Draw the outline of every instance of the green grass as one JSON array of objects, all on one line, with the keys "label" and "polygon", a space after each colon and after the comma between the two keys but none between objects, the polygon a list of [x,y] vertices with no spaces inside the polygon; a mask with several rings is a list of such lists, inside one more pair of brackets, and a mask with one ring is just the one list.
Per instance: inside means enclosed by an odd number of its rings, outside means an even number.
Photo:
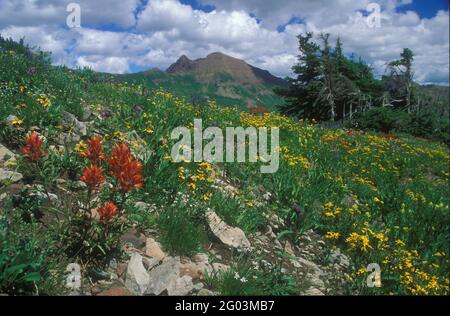
[{"label": "green grass", "polygon": [[[258,86],[243,86],[235,82],[231,75],[224,73],[219,73],[213,81],[206,85],[198,80],[192,75],[172,75],[156,70],[152,71],[132,74],[110,76],[113,81],[124,83],[130,83],[142,85],[150,89],[163,89],[170,92],[176,96],[183,98],[190,102],[193,96],[207,96],[221,106],[226,106],[235,107],[244,111],[246,110],[248,101],[250,101],[256,105],[265,107],[270,110],[276,110],[277,106],[283,103],[283,99],[273,93],[274,86],[264,85]],[[220,94],[218,90],[218,86],[228,87],[236,97],[228,97]]]}]

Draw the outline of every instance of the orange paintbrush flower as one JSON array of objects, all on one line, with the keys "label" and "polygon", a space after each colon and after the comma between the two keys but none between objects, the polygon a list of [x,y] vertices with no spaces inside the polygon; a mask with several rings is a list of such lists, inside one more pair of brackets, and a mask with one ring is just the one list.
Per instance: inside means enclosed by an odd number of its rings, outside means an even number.
[{"label": "orange paintbrush flower", "polygon": [[96,164],[101,160],[105,159],[106,157],[105,153],[103,151],[103,144],[101,138],[97,135],[96,135],[89,140],[87,146],[88,144],[87,149],[86,149],[80,153],[83,157],[87,157],[93,164]]},{"label": "orange paintbrush flower", "polygon": [[88,167],[82,172],[81,181],[82,181],[92,190],[96,190],[105,180],[102,169],[95,165],[92,165]]},{"label": "orange paintbrush flower", "polygon": [[112,220],[114,216],[118,215],[119,211],[117,206],[112,202],[107,202],[96,212],[99,214],[101,221],[107,222]]},{"label": "orange paintbrush flower", "polygon": [[121,191],[128,192],[133,189],[141,187],[143,185],[142,176],[142,165],[138,161],[132,154],[128,148],[125,144],[119,144],[121,145],[116,145],[111,157],[109,160],[109,166],[111,174],[118,180]]},{"label": "orange paintbrush flower", "polygon": [[21,152],[33,160],[37,160],[47,155],[48,154],[44,151],[42,149],[43,142],[37,132],[34,131],[28,135],[26,139],[26,143],[24,147],[21,148]]}]

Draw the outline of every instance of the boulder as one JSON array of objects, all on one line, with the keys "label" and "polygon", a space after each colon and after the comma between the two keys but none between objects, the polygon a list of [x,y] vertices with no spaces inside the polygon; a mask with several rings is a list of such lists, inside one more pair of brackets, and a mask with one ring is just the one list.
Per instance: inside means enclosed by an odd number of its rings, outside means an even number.
[{"label": "boulder", "polygon": [[300,265],[302,267],[312,272],[319,274],[323,274],[323,272],[319,267],[318,265],[313,262],[308,260],[301,257],[297,257],[296,260]]},{"label": "boulder", "polygon": [[202,289],[201,288],[197,294],[197,296],[215,296],[218,294],[214,292],[207,289],[203,289],[205,288]]},{"label": "boulder", "polygon": [[146,248],[145,252],[146,256],[158,259],[158,260],[162,260],[164,259],[166,255],[165,254],[162,250],[160,244],[152,238],[147,238],[146,241]]},{"label": "boulder", "polygon": [[306,291],[302,293],[302,295],[309,296],[323,296],[324,294],[323,292],[316,288],[312,287],[311,287],[306,290]]},{"label": "boulder", "polygon": [[13,182],[14,183],[19,181],[22,180],[23,176],[21,173],[0,169],[0,182],[7,181]]},{"label": "boulder", "polygon": [[194,256],[194,261],[193,262],[189,261],[180,265],[180,275],[182,276],[187,275],[191,277],[193,279],[202,279],[206,272],[207,273],[212,273],[213,269],[211,265],[209,264],[207,255],[201,254]]},{"label": "boulder", "polygon": [[227,265],[220,263],[213,263],[212,266],[214,272],[217,273],[225,273],[225,272],[229,271],[230,267]]},{"label": "boulder", "polygon": [[121,240],[125,243],[137,249],[141,249],[142,248],[146,245],[146,238],[143,234],[139,234],[135,229],[130,229],[130,230],[126,232],[121,236]]},{"label": "boulder", "polygon": [[330,256],[333,261],[338,263],[338,264],[344,268],[348,268],[350,265],[350,259],[344,254],[340,252],[342,251],[338,248],[334,248],[331,253]]},{"label": "boulder", "polygon": [[177,279],[169,284],[167,288],[168,295],[173,296],[185,296],[189,294],[194,288],[194,285],[190,276],[185,275],[180,278]]},{"label": "boulder", "polygon": [[64,111],[61,115],[61,123],[64,128],[72,131],[79,136],[86,136],[87,134],[87,127],[86,123],[78,121],[78,120],[74,114]]},{"label": "boulder", "polygon": [[75,133],[65,133],[63,132],[59,134],[58,135],[55,140],[58,145],[61,145],[78,143],[81,139],[80,135]]},{"label": "boulder", "polygon": [[147,289],[148,285],[150,281],[150,277],[149,274],[145,268],[143,263],[143,259],[141,255],[137,253],[133,253],[130,260],[128,264],[126,275],[125,285],[128,290],[135,295],[141,295],[145,293]]},{"label": "boulder", "polygon": [[135,206],[135,208],[141,211],[149,212],[154,212],[156,209],[155,205],[153,205],[140,201],[138,202],[136,202],[134,206]]},{"label": "boulder", "polygon": [[231,247],[236,248],[243,249],[247,249],[251,247],[249,240],[246,238],[245,234],[241,229],[236,227],[232,227],[226,224],[214,211],[209,211],[205,214],[210,228],[213,234],[225,244]]},{"label": "boulder", "polygon": [[92,114],[92,112],[91,108],[87,105],[82,105],[82,109],[80,117],[81,122],[82,121],[88,121]]},{"label": "boulder", "polygon": [[171,284],[172,282],[176,282],[180,275],[179,270],[180,262],[179,258],[170,257],[166,257],[164,261],[158,266],[154,268],[148,273],[149,277],[148,286],[144,294],[155,295],[159,295],[169,288],[174,289],[176,288],[176,285]]},{"label": "boulder", "polygon": [[14,160],[15,156],[16,155],[7,148],[1,144],[0,145],[0,161]]}]

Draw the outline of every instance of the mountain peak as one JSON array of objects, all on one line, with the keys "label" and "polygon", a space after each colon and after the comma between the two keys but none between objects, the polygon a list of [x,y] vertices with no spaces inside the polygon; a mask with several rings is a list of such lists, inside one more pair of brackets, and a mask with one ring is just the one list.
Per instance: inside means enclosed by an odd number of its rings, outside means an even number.
[{"label": "mountain peak", "polygon": [[232,57],[220,52],[212,52],[214,53],[210,53],[209,56],[208,54],[206,58],[223,57],[225,57],[232,58]]},{"label": "mountain peak", "polygon": [[187,56],[183,54],[178,60],[167,69],[167,72],[170,73],[174,74],[179,73],[183,73],[191,71],[193,67],[193,62]]},{"label": "mountain peak", "polygon": [[192,61],[187,57],[187,56],[183,54],[178,60],[178,62]]},{"label": "mountain peak", "polygon": [[235,81],[241,84],[260,84],[283,85],[285,84],[284,80],[274,76],[267,71],[250,65],[244,61],[225,54],[220,52],[213,52],[206,57],[194,60],[191,60],[184,55],[183,55],[173,64],[166,71],[171,74],[192,74],[201,81],[206,82],[211,82],[219,75],[225,73],[232,76]]}]

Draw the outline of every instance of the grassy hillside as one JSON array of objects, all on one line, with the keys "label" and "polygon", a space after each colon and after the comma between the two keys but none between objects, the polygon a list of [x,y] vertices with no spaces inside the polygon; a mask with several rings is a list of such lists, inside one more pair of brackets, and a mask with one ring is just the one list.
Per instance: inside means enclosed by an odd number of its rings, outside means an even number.
[{"label": "grassy hillside", "polygon": [[244,85],[236,83],[231,76],[226,73],[219,74],[207,84],[203,83],[191,74],[183,74],[173,75],[157,70],[152,70],[146,72],[115,76],[115,80],[124,83],[124,82],[142,85],[151,89],[157,89],[161,88],[189,101],[196,97],[202,97],[207,96],[211,101],[215,101],[221,105],[237,107],[242,110],[246,110],[248,105],[257,106],[262,106],[270,110],[275,111],[278,105],[284,102],[282,98],[273,93],[274,86],[263,84],[254,85],[252,84]]},{"label": "grassy hillside", "polygon": [[[195,106],[178,97],[187,91],[208,89],[190,80],[166,76],[160,73],[141,75],[149,83],[159,80],[153,87],[169,87],[174,93],[149,89],[130,83],[131,77],[122,77],[127,83],[110,82],[109,77],[86,70],[73,70],[50,66],[43,58],[14,43],[2,42],[0,48],[0,143],[16,154],[15,162],[6,155],[1,157],[0,168],[2,174],[18,172],[24,177],[20,180],[1,178],[0,187],[0,292],[12,294],[59,294],[68,292],[62,287],[67,263],[76,262],[82,264],[84,285],[113,258],[126,262],[127,252],[123,250],[124,233],[130,229],[158,239],[166,253],[190,257],[199,252],[207,254],[211,261],[229,265],[228,272],[207,275],[202,281],[208,289],[223,294],[250,295],[260,294],[291,295],[302,294],[312,281],[304,277],[310,272],[298,262],[304,239],[312,231],[321,236],[324,250],[316,253],[317,243],[311,244],[312,257],[323,266],[334,266],[330,251],[338,247],[352,262],[347,268],[344,294],[449,294],[449,149],[439,144],[410,137],[369,133],[346,129],[326,130],[305,122],[297,122],[273,113],[257,116],[211,102],[204,106]],[[194,118],[202,118],[204,126],[275,126],[280,128],[280,169],[274,174],[260,174],[261,159],[256,163],[172,163],[170,156],[171,145],[170,133],[177,126],[192,127]],[[121,182],[117,182],[108,159],[99,162],[107,182],[95,190],[91,190],[79,180],[90,163],[85,153],[87,143],[93,135],[100,135],[106,157],[111,159],[116,144],[126,144],[142,166],[142,186],[136,184],[130,191],[118,191]],[[241,228],[253,246],[249,252],[230,250],[218,242],[207,223],[208,213],[212,210],[229,225]],[[46,155],[32,161],[22,150],[26,136],[33,129],[45,137],[42,145]],[[367,266],[370,262],[381,265],[382,287],[366,287]],[[119,213],[111,221],[99,220],[92,213],[110,201],[118,205]],[[324,294],[336,293],[331,281],[332,274],[320,275]],[[276,236],[261,249],[256,241],[269,230]],[[67,125],[65,110],[87,124]],[[275,214],[280,224],[271,225]],[[274,246],[281,241],[285,246],[280,249]]]}]

